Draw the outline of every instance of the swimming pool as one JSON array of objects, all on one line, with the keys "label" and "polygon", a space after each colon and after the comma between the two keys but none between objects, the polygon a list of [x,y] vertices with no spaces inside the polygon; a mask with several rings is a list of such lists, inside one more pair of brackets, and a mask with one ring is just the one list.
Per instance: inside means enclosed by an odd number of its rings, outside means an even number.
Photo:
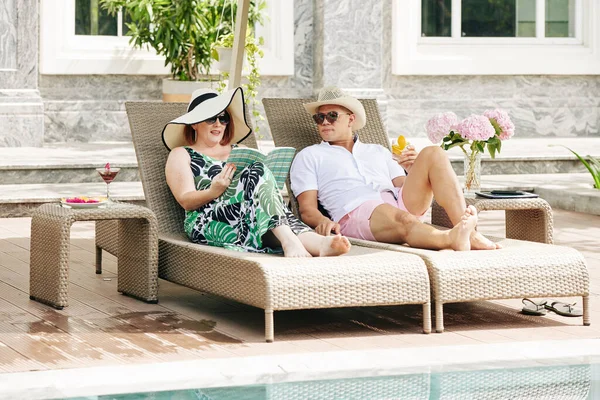
[{"label": "swimming pool", "polygon": [[600,399],[600,339],[562,339],[550,340],[453,346],[421,347],[263,355],[242,357],[212,358],[149,364],[137,364],[0,374],[0,399],[38,400],[45,399],[99,400],[186,399],[203,400],[238,399],[243,400],[266,399],[427,399]]},{"label": "swimming pool", "polygon": [[346,400],[407,399],[593,399],[600,398],[600,364],[576,364],[572,365],[556,365],[525,368],[501,368],[477,370],[468,370],[366,377],[357,378],[320,380],[199,389],[71,398],[73,400],[147,400],[189,400],[228,400],[305,399],[342,399]]}]

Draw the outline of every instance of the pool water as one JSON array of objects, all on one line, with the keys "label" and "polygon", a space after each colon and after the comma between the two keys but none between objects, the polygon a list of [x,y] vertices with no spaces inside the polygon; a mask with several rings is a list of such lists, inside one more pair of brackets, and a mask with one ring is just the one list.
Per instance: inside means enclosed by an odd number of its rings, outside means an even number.
[{"label": "pool water", "polygon": [[383,399],[560,399],[600,399],[600,364],[580,364],[574,365],[545,366],[532,368],[509,368],[487,369],[410,374],[342,379],[320,380],[186,390],[96,396],[72,398],[71,400],[146,400],[213,400],[320,399],[368,400]]}]

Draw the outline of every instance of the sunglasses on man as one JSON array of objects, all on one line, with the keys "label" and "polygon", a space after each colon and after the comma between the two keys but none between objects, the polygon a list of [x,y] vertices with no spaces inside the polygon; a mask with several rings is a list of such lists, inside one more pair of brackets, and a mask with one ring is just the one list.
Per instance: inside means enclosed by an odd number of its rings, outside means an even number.
[{"label": "sunglasses on man", "polygon": [[212,117],[203,121],[210,125],[214,125],[218,119],[222,125],[227,125],[230,121],[230,115],[226,112],[223,113],[217,116]]},{"label": "sunglasses on man", "polygon": [[326,119],[330,124],[332,124],[336,121],[337,121],[340,116],[345,114],[347,115],[351,115],[351,113],[339,113],[336,111],[331,111],[327,113],[317,113],[312,116],[316,124],[319,125],[323,124]]}]

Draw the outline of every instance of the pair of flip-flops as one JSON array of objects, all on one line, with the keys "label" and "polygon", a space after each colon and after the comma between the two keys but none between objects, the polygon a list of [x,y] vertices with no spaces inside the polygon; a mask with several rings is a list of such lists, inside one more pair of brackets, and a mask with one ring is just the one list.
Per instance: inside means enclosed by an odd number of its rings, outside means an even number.
[{"label": "pair of flip-flops", "polygon": [[549,304],[547,300],[536,301],[526,298],[521,301],[524,305],[521,312],[524,314],[539,316],[546,315],[548,311],[552,311],[559,315],[569,317],[581,317],[583,314],[581,309],[573,307],[577,304],[575,303],[572,304],[556,301]]}]

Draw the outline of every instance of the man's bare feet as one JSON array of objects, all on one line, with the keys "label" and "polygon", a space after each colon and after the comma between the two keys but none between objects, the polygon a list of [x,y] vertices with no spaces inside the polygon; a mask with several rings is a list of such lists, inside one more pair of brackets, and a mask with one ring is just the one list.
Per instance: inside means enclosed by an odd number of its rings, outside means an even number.
[{"label": "man's bare feet", "polygon": [[344,236],[339,235],[324,236],[320,247],[319,256],[323,257],[326,256],[336,256],[340,255],[345,254],[351,249],[351,245],[348,239]]},{"label": "man's bare feet", "polygon": [[470,241],[472,250],[491,250],[498,249],[502,248],[502,246],[493,242],[484,236],[480,232],[475,231],[471,234]]},{"label": "man's bare feet", "polygon": [[450,246],[453,250],[460,251],[467,251],[471,249],[471,244],[470,239],[471,235],[474,231],[477,224],[477,210],[471,205],[469,205],[462,217],[460,222],[453,227],[450,231],[451,244]]}]

